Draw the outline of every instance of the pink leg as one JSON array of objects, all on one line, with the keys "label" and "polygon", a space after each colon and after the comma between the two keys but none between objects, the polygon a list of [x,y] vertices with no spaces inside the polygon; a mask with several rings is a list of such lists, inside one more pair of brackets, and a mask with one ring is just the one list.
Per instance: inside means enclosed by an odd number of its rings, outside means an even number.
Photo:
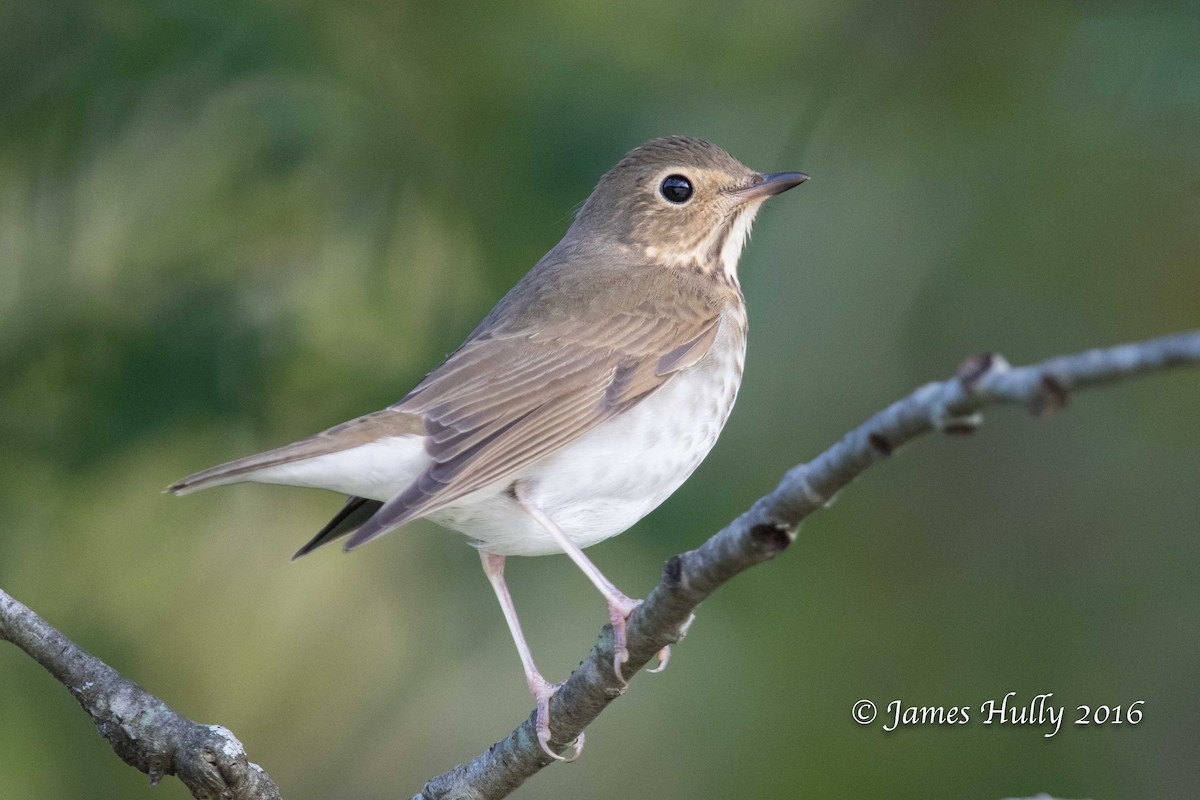
[{"label": "pink leg", "polygon": [[520,657],[529,688],[535,700],[537,709],[536,728],[539,744],[548,755],[559,761],[572,761],[579,757],[584,745],[584,737],[582,733],[573,743],[574,755],[568,759],[552,751],[548,744],[550,738],[549,717],[549,701],[561,684],[551,684],[545,680],[536,667],[521,628],[512,599],[503,576],[504,557],[480,551],[483,567],[499,601]]},{"label": "pink leg", "polygon": [[[613,631],[614,647],[614,674],[622,684],[627,683],[621,668],[628,658],[626,622],[631,613],[643,601],[629,598],[613,585],[579,547],[572,542],[543,510],[527,496],[519,483],[515,488],[519,503],[551,536],[555,541],[586,575],[606,599]],[[659,652],[659,665],[653,672],[662,671],[669,659],[669,646]]]}]

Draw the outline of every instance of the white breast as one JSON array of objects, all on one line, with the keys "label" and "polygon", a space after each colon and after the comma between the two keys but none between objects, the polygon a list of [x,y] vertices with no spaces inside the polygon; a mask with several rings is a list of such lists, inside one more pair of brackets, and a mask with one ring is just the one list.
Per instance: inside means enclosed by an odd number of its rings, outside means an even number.
[{"label": "white breast", "polygon": [[[724,319],[710,352],[696,365],[680,373],[638,405],[507,480],[526,479],[541,507],[575,543],[584,548],[624,531],[664,501],[687,479],[715,444],[733,406],[742,375],[745,349],[744,320],[732,313]],[[549,535],[495,486],[465,498],[463,503],[430,516],[436,521],[470,535],[484,549],[501,555],[536,555],[561,552]]]}]

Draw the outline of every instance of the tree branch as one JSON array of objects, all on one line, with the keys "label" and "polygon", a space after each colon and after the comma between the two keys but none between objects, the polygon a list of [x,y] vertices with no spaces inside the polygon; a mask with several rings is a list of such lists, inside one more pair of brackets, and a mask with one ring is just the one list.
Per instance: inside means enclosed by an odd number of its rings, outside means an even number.
[{"label": "tree branch", "polygon": [[67,688],[93,720],[99,732],[126,763],[149,775],[154,785],[165,775],[175,774],[199,800],[280,800],[279,790],[265,771],[249,761],[240,742],[224,726],[199,724],[183,716],[97,658],[80,648],[30,609],[0,589],[0,639],[8,640],[33,658]]},{"label": "tree branch", "polygon": [[[661,580],[627,622],[629,658],[625,671],[631,678],[663,647],[682,638],[697,606],[721,585],[749,567],[772,558],[790,545],[802,520],[823,507],[859,474],[909,441],[927,432],[970,433],[981,423],[977,412],[991,405],[1018,404],[1044,417],[1064,407],[1073,391],[1187,364],[1200,364],[1200,330],[1051,360],[1013,369],[999,355],[987,354],[967,359],[950,381],[928,384],[870,418],[816,458],[787,471],[777,488],[698,548],[668,560]],[[72,642],[32,611],[0,590],[0,635],[34,658],[75,696],[120,758],[158,781],[166,774],[176,774],[198,799],[279,800],[279,791],[269,776],[247,758],[241,744],[226,728],[192,722]],[[552,760],[538,746],[533,715],[481,755],[429,781],[416,800],[463,798],[489,800],[506,796]],[[551,745],[561,752],[623,691],[624,682],[614,675],[611,627],[606,625],[588,656],[550,701]]]},{"label": "tree branch", "polygon": [[[737,574],[782,552],[794,539],[800,522],[829,503],[837,493],[864,471],[916,437],[937,430],[953,434],[970,433],[980,424],[979,412],[990,405],[1020,405],[1045,418],[1065,406],[1072,392],[1182,365],[1200,364],[1200,330],[1048,360],[1031,366],[1011,368],[1000,355],[986,354],[967,359],[952,380],[925,385],[873,416],[813,460],[790,469],[773,492],[757,500],[751,508],[695,550],[673,557],[666,563],[661,581],[629,618],[627,675],[638,672],[661,648],[681,639],[696,607],[716,589]],[[534,713],[522,724],[482,754],[430,780],[415,800],[492,800],[506,796],[552,761],[538,746]],[[561,752],[623,691],[623,683],[614,675],[611,627],[606,625],[588,656],[553,697],[550,704],[551,746]]]}]

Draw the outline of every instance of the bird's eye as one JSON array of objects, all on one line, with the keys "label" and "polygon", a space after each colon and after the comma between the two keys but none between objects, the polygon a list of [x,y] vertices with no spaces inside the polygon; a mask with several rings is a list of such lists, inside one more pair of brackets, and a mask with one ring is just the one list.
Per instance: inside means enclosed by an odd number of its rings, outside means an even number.
[{"label": "bird's eye", "polygon": [[684,204],[692,197],[694,189],[690,180],[683,175],[673,174],[666,177],[660,185],[660,190],[664,198],[674,204]]}]

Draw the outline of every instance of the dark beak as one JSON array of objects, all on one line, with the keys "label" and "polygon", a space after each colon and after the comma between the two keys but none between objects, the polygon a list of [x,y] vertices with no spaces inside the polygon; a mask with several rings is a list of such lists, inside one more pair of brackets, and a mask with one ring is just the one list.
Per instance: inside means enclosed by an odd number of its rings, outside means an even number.
[{"label": "dark beak", "polygon": [[735,197],[742,201],[750,201],[772,197],[795,187],[809,180],[809,175],[799,172],[777,172],[758,176],[756,181],[749,186],[732,192]]}]

